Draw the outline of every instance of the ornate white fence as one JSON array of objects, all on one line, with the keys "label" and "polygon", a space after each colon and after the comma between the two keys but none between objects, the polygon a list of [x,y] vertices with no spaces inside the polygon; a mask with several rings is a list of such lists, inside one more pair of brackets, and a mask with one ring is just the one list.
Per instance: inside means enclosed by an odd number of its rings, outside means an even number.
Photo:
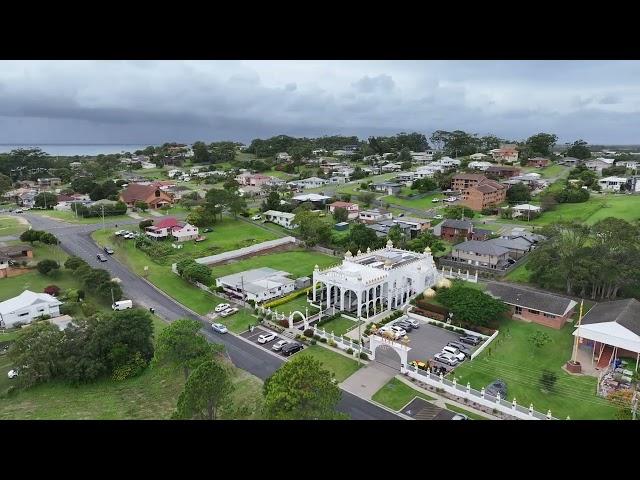
[{"label": "ornate white fence", "polygon": [[433,387],[437,389],[441,389],[452,395],[466,399],[488,408],[494,409],[507,415],[523,420],[555,420],[549,409],[546,415],[533,409],[533,403],[528,408],[518,405],[515,398],[510,402],[500,398],[499,394],[495,397],[486,393],[484,388],[479,391],[472,388],[468,382],[466,386],[458,384],[455,379],[452,381],[445,379],[443,375],[438,376],[427,371],[421,370],[411,366],[401,368],[401,373]]},{"label": "ornate white fence", "polygon": [[331,340],[336,343],[337,348],[344,350],[352,349],[354,357],[357,357],[361,352],[366,353],[369,359],[373,359],[373,352],[369,349],[347,337],[335,335],[331,332],[327,332],[324,328],[319,328],[314,325],[313,328],[314,335],[327,339],[327,341]]}]

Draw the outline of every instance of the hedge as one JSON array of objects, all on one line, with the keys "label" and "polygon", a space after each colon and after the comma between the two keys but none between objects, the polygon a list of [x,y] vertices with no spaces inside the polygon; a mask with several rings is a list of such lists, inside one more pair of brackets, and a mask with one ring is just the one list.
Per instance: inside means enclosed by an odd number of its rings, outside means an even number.
[{"label": "hedge", "polygon": [[272,301],[268,302],[263,305],[264,308],[269,308],[281,305],[287,303],[292,300],[302,295],[302,294],[306,294],[310,291],[312,287],[307,287],[306,289],[298,290],[291,293],[290,294]]}]

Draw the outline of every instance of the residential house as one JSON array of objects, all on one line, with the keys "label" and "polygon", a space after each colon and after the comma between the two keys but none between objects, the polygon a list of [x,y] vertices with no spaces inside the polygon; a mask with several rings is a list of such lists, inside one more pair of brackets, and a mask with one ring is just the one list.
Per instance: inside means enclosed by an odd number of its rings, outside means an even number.
[{"label": "residential house", "polygon": [[399,183],[403,183],[406,186],[410,187],[412,183],[415,178],[416,177],[415,172],[399,172],[393,180]]},{"label": "residential house", "polygon": [[521,172],[519,168],[511,166],[499,165],[493,165],[485,169],[486,174],[498,178],[510,178],[519,175]]},{"label": "residential house", "polygon": [[485,179],[476,184],[471,186],[462,191],[461,199],[461,203],[473,210],[480,211],[487,207],[498,205],[502,203],[506,200],[506,195],[507,187],[493,180]]},{"label": "residential house", "polygon": [[57,204],[53,208],[54,210],[61,211],[71,211],[79,205],[88,205],[92,203],[92,202],[88,195],[84,195],[80,194],[69,195],[59,194],[57,197]]},{"label": "residential house", "polygon": [[162,190],[161,185],[156,182],[147,185],[132,183],[128,184],[126,188],[120,193],[120,200],[124,202],[129,207],[134,207],[136,202],[145,202],[152,209],[157,209],[166,205],[171,205],[174,201],[173,196],[167,192]]},{"label": "residential house", "polygon": [[316,177],[311,177],[302,180],[298,180],[287,182],[287,184],[292,186],[303,189],[309,189],[322,187],[328,183],[327,179]]},{"label": "residential house", "polygon": [[480,161],[487,157],[488,157],[488,155],[481,153],[476,153],[471,155],[470,154],[470,159],[474,161]]},{"label": "residential house", "polygon": [[607,158],[599,157],[594,160],[590,160],[585,162],[586,168],[590,170],[595,171],[601,175],[602,170],[614,166],[615,159],[611,158]]},{"label": "residential house", "polygon": [[251,300],[255,302],[262,302],[285,295],[295,290],[295,280],[288,278],[291,274],[289,272],[281,271],[266,267],[254,269],[216,278],[216,287],[223,287],[225,294],[244,300]]},{"label": "residential house", "polygon": [[177,169],[171,169],[173,170],[169,170],[168,173],[169,178],[174,178],[179,177],[183,175],[183,173],[181,170]]},{"label": "residential house", "polygon": [[393,219],[393,223],[400,226],[404,228],[404,227],[409,228],[410,238],[414,238],[423,232],[428,230],[431,226],[431,220],[405,216]]},{"label": "residential house", "polygon": [[357,219],[359,215],[359,206],[357,203],[345,202],[341,201],[337,201],[328,205],[329,212],[333,214],[336,208],[344,208],[347,212],[349,220]]},{"label": "residential house", "polygon": [[389,182],[383,182],[379,183],[373,183],[373,187],[376,192],[383,192],[387,195],[394,195],[399,194],[403,186],[403,185],[399,183]]},{"label": "residential house", "polygon": [[80,162],[71,162],[69,165],[71,169],[75,169],[74,170],[82,167],[82,163]]},{"label": "residential house", "polygon": [[487,230],[480,229],[476,229],[474,225],[471,221],[467,220],[445,219],[440,225],[440,236],[441,238],[450,242],[459,241],[460,239],[481,241],[487,239],[491,232]]},{"label": "residential house", "polygon": [[470,240],[453,246],[451,253],[444,258],[457,266],[476,267],[476,269],[493,270],[504,270],[508,268],[510,255],[509,249],[483,241]]},{"label": "residential house", "polygon": [[28,190],[23,193],[19,194],[16,199],[16,203],[21,207],[30,208],[34,207],[35,203],[35,198],[39,193],[35,190]]},{"label": "residential house", "polygon": [[578,350],[587,350],[586,358],[591,359],[592,366],[605,369],[615,362],[616,358],[628,357],[634,360],[636,373],[640,364],[640,302],[634,298],[619,300],[601,302],[593,306],[583,318],[573,335],[578,338]]},{"label": "residential house", "polygon": [[326,155],[329,152],[325,149],[321,149],[323,148],[319,149],[316,149],[312,151],[312,154],[316,156]]},{"label": "residential house", "polygon": [[632,192],[636,193],[640,193],[640,176],[636,175],[629,177],[627,184],[627,189]]},{"label": "residential house", "polygon": [[[511,207],[513,214],[513,218],[522,217],[526,217],[530,218],[541,213],[541,207],[535,205],[527,204],[521,204],[519,205],[515,205]],[[508,208],[507,206],[503,208]]]},{"label": "residential house", "polygon": [[154,225],[150,226],[145,229],[147,236],[156,240],[161,239],[165,239],[171,237],[173,229],[182,227],[182,223],[174,217],[165,217],[155,221]]},{"label": "residential house", "polygon": [[543,168],[548,166],[550,162],[551,161],[547,158],[537,157],[529,159],[528,158],[527,165],[532,167]]},{"label": "residential house", "polygon": [[291,230],[297,226],[292,223],[296,215],[292,213],[270,210],[263,213],[264,221],[274,223],[284,227]]},{"label": "residential house", "polygon": [[571,167],[575,167],[581,163],[581,160],[574,157],[563,157],[562,159],[558,161],[558,163],[567,166]]},{"label": "residential house", "polygon": [[556,329],[561,329],[574,313],[577,302],[565,297],[520,286],[509,284],[493,282],[487,282],[487,293],[509,305],[513,316],[522,320],[539,324]]},{"label": "residential house", "polygon": [[281,152],[277,154],[276,159],[280,162],[287,162],[291,160],[291,156],[286,152]]},{"label": "residential house", "polygon": [[382,172],[385,173],[400,171],[402,168],[401,164],[395,163],[389,163],[382,166],[381,169]]},{"label": "residential house", "polygon": [[598,180],[598,184],[603,190],[614,191],[620,191],[624,189],[628,183],[629,179],[625,177],[609,176]]},{"label": "residential house", "polygon": [[415,179],[429,178],[434,177],[435,173],[440,172],[440,173],[444,172],[448,169],[437,162],[433,162],[433,163],[418,167],[415,172]]},{"label": "residential house", "polygon": [[332,197],[327,196],[313,193],[309,194],[304,194],[293,196],[291,200],[297,203],[311,202],[316,208],[323,208]]},{"label": "residential house", "polygon": [[454,191],[458,191],[462,192],[468,189],[473,186],[478,185],[482,181],[487,179],[483,174],[477,174],[460,173],[453,176],[452,181],[452,187],[451,187]]},{"label": "residential house", "polygon": [[186,241],[195,240],[199,237],[199,230],[197,226],[192,225],[188,223],[185,223],[180,226],[173,227],[171,231],[173,239],[178,242],[182,242]]},{"label": "residential house", "polygon": [[264,185],[270,184],[272,181],[272,177],[260,174],[252,174],[248,172],[243,173],[238,175],[234,179],[242,186],[261,187]]},{"label": "residential house", "polygon": [[332,185],[339,184],[345,184],[347,181],[347,177],[346,177],[339,175],[335,175],[331,177],[330,177],[328,183]]},{"label": "residential house", "polygon": [[379,174],[381,170],[380,167],[374,166],[365,166],[361,168],[363,169],[362,170],[370,175],[375,175]]},{"label": "residential house", "polygon": [[454,168],[460,166],[461,162],[461,160],[450,158],[452,157],[445,156],[436,162],[437,163],[447,168]]},{"label": "residential house", "polygon": [[500,237],[486,240],[484,243],[505,248],[509,251],[509,255],[513,260],[517,260],[523,257],[534,248],[534,243],[523,237],[516,237],[502,236]]},{"label": "residential house", "polygon": [[526,185],[531,189],[536,189],[545,186],[547,182],[541,179],[541,174],[531,172],[523,175],[518,175],[510,178],[502,183],[509,185],[513,185],[517,184],[522,183]]},{"label": "residential house", "polygon": [[4,301],[0,303],[0,325],[4,328],[10,328],[16,326],[16,324],[27,324],[32,322],[34,318],[46,315],[53,317],[60,316],[59,306],[63,304],[57,298],[45,293],[37,293],[29,290],[25,290],[19,295]]},{"label": "residential house", "polygon": [[517,162],[518,158],[518,151],[516,145],[510,144],[503,144],[500,148],[491,150],[490,153],[494,160],[500,163],[512,163]]},{"label": "residential house", "polygon": [[472,161],[468,163],[467,167],[470,169],[476,170],[485,171],[490,167],[491,167],[495,164],[485,161]]},{"label": "residential house", "polygon": [[415,152],[411,151],[410,154],[412,158],[412,162],[421,165],[425,164],[425,163],[433,161],[433,159],[435,152],[431,150],[420,152]]},{"label": "residential house", "polygon": [[360,211],[358,218],[360,222],[368,224],[375,223],[385,220],[392,220],[392,213],[386,211],[381,209],[377,209],[366,210]]},{"label": "residential house", "polygon": [[155,163],[149,162],[141,162],[141,165],[142,169],[152,169],[157,168],[157,165]]},{"label": "residential house", "polygon": [[33,258],[33,250],[29,245],[21,244],[16,245],[6,246],[0,247],[0,278],[4,278],[12,275],[12,266],[15,262],[26,261],[29,259]]}]

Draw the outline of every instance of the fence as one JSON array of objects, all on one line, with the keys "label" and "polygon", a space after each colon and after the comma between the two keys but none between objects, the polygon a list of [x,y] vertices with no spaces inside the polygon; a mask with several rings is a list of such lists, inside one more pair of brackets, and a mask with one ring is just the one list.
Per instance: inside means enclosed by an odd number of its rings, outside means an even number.
[{"label": "fence", "polygon": [[551,420],[556,418],[551,415],[551,411],[548,411],[546,415],[533,409],[533,403],[527,408],[517,404],[515,397],[512,402],[505,401],[498,396],[493,396],[486,393],[484,388],[479,391],[472,388],[468,382],[466,386],[458,384],[455,379],[452,381],[445,379],[443,375],[438,376],[427,371],[421,370],[411,366],[406,367],[402,366],[401,372],[409,377],[433,387],[437,389],[441,389],[451,395],[472,401],[476,404],[522,420]]},{"label": "fence", "polygon": [[312,325],[314,335],[318,335],[321,339],[326,337],[327,341],[331,340],[336,343],[336,346],[342,350],[352,349],[354,357],[356,357],[362,352],[368,355],[369,359],[373,359],[373,352],[369,349],[358,343],[348,338],[341,336],[334,335],[332,332],[326,332],[325,328],[320,329],[314,325]]},{"label": "fence", "polygon": [[210,265],[257,253],[261,251],[293,243],[294,245],[296,242],[296,238],[289,236],[273,240],[267,241],[235,250],[215,255],[195,259],[195,262],[206,265]]},{"label": "fence", "polygon": [[470,335],[477,336],[482,337],[480,338],[486,339],[490,338],[489,336],[482,334],[478,332],[451,325],[445,322],[434,319],[421,315],[414,313],[413,314],[411,310],[406,313],[411,318],[429,322],[433,322],[439,326],[444,328],[445,327],[451,327],[453,326],[455,330],[461,330]]},{"label": "fence", "polygon": [[478,349],[473,352],[470,359],[472,360],[480,354],[497,336],[500,333],[497,329]]}]

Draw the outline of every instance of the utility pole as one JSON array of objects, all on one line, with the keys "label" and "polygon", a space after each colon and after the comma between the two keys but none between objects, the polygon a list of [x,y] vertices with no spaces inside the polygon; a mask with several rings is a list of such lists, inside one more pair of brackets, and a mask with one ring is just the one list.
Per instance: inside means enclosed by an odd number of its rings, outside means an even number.
[{"label": "utility pole", "polygon": [[[578,336],[575,336],[572,358],[574,364],[577,360],[578,340],[579,340]],[[580,305],[580,309],[578,323],[577,321],[576,327],[579,327],[581,323],[583,315],[583,306],[584,300],[582,300]]]},{"label": "utility pole", "polygon": [[115,303],[113,289],[111,288],[112,303],[112,307]]}]

